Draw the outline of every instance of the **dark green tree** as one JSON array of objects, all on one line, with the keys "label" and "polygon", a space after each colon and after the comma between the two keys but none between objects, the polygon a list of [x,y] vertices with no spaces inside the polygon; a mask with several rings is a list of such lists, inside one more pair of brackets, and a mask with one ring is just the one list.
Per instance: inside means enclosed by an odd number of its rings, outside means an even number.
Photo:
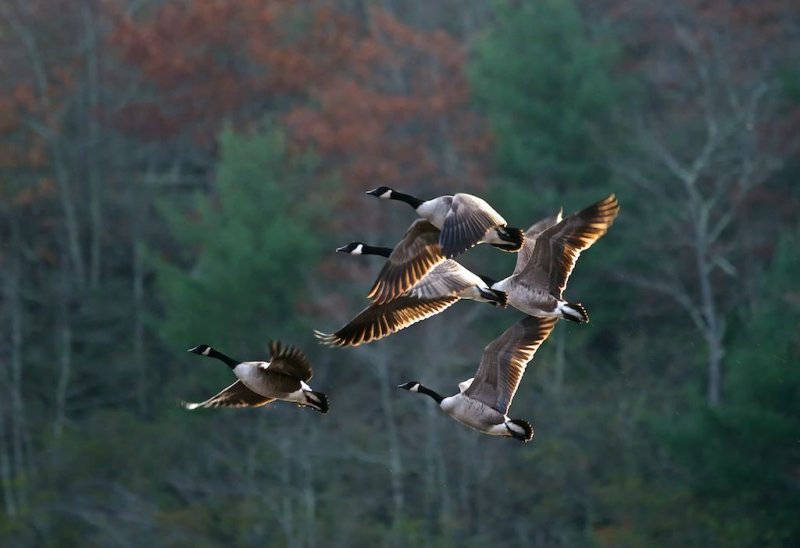
[{"label": "dark green tree", "polygon": [[286,153],[282,136],[278,133],[247,136],[227,132],[222,135],[215,194],[197,196],[190,212],[172,205],[163,208],[180,248],[195,258],[190,264],[160,258],[157,270],[158,287],[165,312],[157,328],[169,346],[181,349],[204,341],[228,349],[231,354],[261,349],[268,338],[279,338],[307,325],[298,308],[320,260],[324,232],[320,228],[318,196],[324,196],[324,184],[317,180],[314,162],[307,159],[290,159]]},{"label": "dark green tree", "polygon": [[608,175],[604,152],[612,133],[611,115],[622,90],[613,73],[616,48],[608,41],[591,37],[581,15],[571,0],[545,0],[540,2],[514,3],[502,2],[498,5],[496,23],[477,45],[470,73],[474,94],[478,104],[489,117],[496,140],[497,168],[501,176],[526,184],[527,191],[532,181],[543,181],[554,191],[563,191],[566,184],[590,185],[594,188],[607,183]]},{"label": "dark green tree", "polygon": [[729,356],[730,372],[726,385],[724,404],[716,409],[705,409],[698,415],[692,415],[672,440],[672,448],[688,470],[694,495],[706,515],[709,533],[718,545],[735,546],[797,546],[800,542],[800,525],[796,519],[800,509],[800,447],[797,442],[800,431],[800,328],[800,293],[794,289],[800,273],[800,256],[796,253],[800,242],[800,230],[784,236],[779,244],[771,267],[763,277],[758,304],[733,335]]}]

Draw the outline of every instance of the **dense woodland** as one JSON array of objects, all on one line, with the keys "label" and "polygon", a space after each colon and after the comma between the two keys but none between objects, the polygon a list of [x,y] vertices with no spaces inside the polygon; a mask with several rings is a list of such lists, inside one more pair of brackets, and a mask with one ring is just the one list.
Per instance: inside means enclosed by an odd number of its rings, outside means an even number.
[{"label": "dense woodland", "polygon": [[[541,0],[537,1],[243,0],[3,0],[0,7],[0,540],[2,546],[612,546],[800,546],[800,5],[794,0]],[[390,247],[400,238],[415,212],[363,195],[383,183],[425,198],[464,190],[486,197],[513,226],[525,227],[562,207],[569,213],[615,192],[623,209],[612,229],[579,260],[566,295],[587,305],[591,324],[559,324],[529,367],[513,405],[513,415],[531,420],[537,434],[529,445],[481,435],[456,423],[427,401],[395,387],[416,379],[448,395],[475,372],[483,347],[522,315],[468,301],[385,340],[353,349],[329,349],[316,343],[311,330],[334,331],[360,310],[382,259],[336,255],[332,249],[354,240]],[[265,359],[270,338],[302,346],[315,366],[314,388],[328,393],[332,411],[325,416],[281,402],[263,409],[185,411],[177,402],[204,400],[232,381],[227,368],[185,351],[206,342],[239,359]],[[515,257],[481,245],[461,257],[465,266],[496,279],[511,273]]]}]

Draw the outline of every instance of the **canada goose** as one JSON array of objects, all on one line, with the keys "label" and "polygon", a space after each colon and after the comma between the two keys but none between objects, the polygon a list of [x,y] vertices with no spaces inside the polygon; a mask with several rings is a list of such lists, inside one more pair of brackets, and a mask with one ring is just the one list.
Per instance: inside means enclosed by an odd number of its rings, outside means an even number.
[{"label": "canada goose", "polygon": [[459,394],[445,398],[416,380],[402,384],[398,388],[429,395],[444,412],[463,424],[486,434],[500,436],[509,436],[526,443],[533,438],[533,430],[529,422],[519,419],[509,419],[507,414],[526,367],[538,348],[549,335],[557,321],[556,317],[540,318],[528,316],[510,327],[501,335],[485,347],[480,364],[475,377],[459,384]]},{"label": "canada goose", "polygon": [[[490,290],[489,286],[493,281],[473,273],[455,261],[448,259],[438,264],[409,289],[396,298],[383,303],[374,302],[364,309],[342,328],[331,334],[315,331],[315,335],[324,344],[331,346],[356,346],[378,340],[443,311],[460,299],[468,299],[489,303],[495,306],[506,306],[506,295],[501,291]],[[391,248],[370,246],[360,242],[353,242],[336,250],[338,252],[356,255],[379,255],[389,258],[393,253]]]},{"label": "canada goose", "polygon": [[229,366],[238,378],[236,382],[208,400],[198,403],[183,402],[183,406],[188,409],[215,407],[256,407],[268,404],[275,400],[290,401],[302,406],[308,406],[325,414],[328,410],[328,399],[323,393],[312,391],[307,383],[312,377],[313,373],[310,364],[305,356],[299,349],[273,341],[269,345],[271,360],[267,362],[259,361],[239,362],[205,344],[199,345],[187,351],[197,354],[217,359]]},{"label": "canada goose", "polygon": [[537,234],[535,233],[560,216],[543,220],[529,228],[530,238],[519,255],[515,270],[512,275],[492,285],[492,289],[499,289],[508,293],[508,301],[512,306],[529,315],[543,317],[553,316],[580,323],[589,322],[589,317],[582,304],[565,302],[562,296],[569,277],[581,252],[587,249],[608,230],[619,212],[619,204],[614,194],[578,212],[564,218]]},{"label": "canada goose", "polygon": [[404,193],[400,193],[389,187],[381,186],[366,193],[379,198],[402,201],[414,208],[421,217],[428,220],[441,231],[439,242],[445,257],[451,258],[480,243],[488,243],[497,248],[511,252],[517,252],[523,243],[524,235],[520,229],[509,227],[503,217],[481,198],[465,193],[458,193],[454,195],[445,195],[425,201]]}]

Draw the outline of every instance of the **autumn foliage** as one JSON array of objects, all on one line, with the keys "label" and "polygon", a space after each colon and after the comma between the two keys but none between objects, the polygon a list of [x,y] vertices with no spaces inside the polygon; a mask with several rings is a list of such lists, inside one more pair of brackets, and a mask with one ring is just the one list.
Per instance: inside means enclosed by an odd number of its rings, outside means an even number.
[{"label": "autumn foliage", "polygon": [[346,184],[361,187],[381,182],[459,182],[469,188],[481,184],[480,162],[472,159],[487,147],[487,137],[477,117],[469,112],[467,86],[463,72],[467,52],[451,36],[440,30],[427,32],[410,28],[383,10],[371,8],[365,16],[320,2],[317,7],[298,9],[294,2],[247,0],[239,2],[214,1],[164,5],[136,21],[123,17],[111,40],[125,62],[139,69],[144,85],[154,91],[151,97],[126,106],[115,118],[119,128],[147,138],[161,138],[187,133],[203,142],[210,142],[225,123],[244,128],[281,120],[292,137],[295,151],[313,150],[330,170],[341,175]]}]

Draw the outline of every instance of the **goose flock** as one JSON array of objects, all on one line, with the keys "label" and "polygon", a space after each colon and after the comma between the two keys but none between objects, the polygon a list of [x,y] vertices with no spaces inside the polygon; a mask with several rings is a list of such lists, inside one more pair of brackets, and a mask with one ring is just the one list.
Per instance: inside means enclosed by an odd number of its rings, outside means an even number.
[{"label": "goose flock", "polygon": [[[402,383],[399,388],[431,397],[442,411],[462,424],[489,435],[510,437],[526,443],[534,437],[529,421],[508,418],[509,409],[528,363],[560,319],[581,323],[589,322],[589,315],[582,304],[565,300],[563,293],[579,255],[605,234],[620,211],[614,194],[564,218],[563,211],[534,223],[527,231],[507,226],[506,220],[483,199],[463,192],[425,200],[382,186],[366,193],[380,199],[404,201],[419,215],[394,248],[378,247],[355,241],[335,250],[349,255],[377,255],[387,258],[368,294],[372,302],[343,327],[332,333],[313,332],[322,344],[335,347],[352,347],[377,341],[443,311],[462,298],[504,308],[509,305],[526,314],[485,347],[475,376],[458,384],[459,392],[447,398],[416,381]],[[328,412],[328,398],[308,385],[313,373],[309,361],[300,349],[272,341],[269,361],[238,361],[203,343],[188,352],[220,360],[230,368],[238,380],[214,396],[200,403],[182,403],[186,409],[218,407],[259,407],[280,399],[324,413]],[[482,243],[517,254],[514,271],[500,282],[474,273],[453,258]]]}]

